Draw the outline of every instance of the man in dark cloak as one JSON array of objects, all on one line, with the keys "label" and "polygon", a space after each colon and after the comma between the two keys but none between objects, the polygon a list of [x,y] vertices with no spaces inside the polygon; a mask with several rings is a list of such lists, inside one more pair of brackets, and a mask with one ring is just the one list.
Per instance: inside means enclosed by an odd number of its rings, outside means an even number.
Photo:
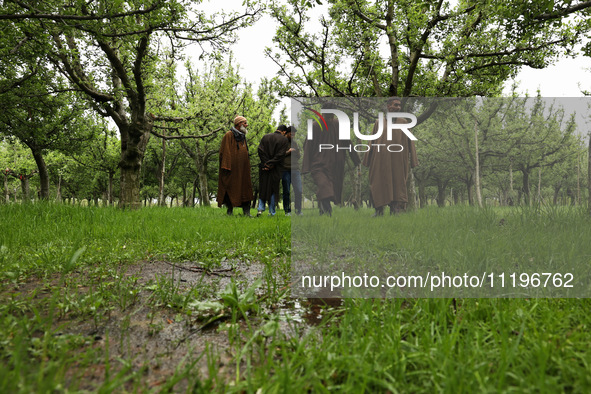
[{"label": "man in dark cloak", "polygon": [[[339,126],[338,121],[333,114],[325,114],[324,118],[326,122],[327,129],[323,131],[318,124],[313,124],[313,134],[312,139],[304,141],[304,156],[302,164],[302,174],[310,173],[316,186],[316,194],[319,206],[320,215],[325,214],[330,216],[332,212],[331,202],[339,205],[342,201],[342,195],[345,172],[346,155],[348,152],[355,166],[360,165],[360,160],[356,152],[352,149],[336,149],[339,144],[346,145],[347,141],[339,141]],[[329,146],[333,146],[333,149],[320,149],[322,144],[323,147]]]},{"label": "man in dark cloak", "polygon": [[260,216],[265,209],[265,204],[269,203],[269,215],[274,216],[276,212],[276,204],[279,194],[279,185],[281,178],[282,171],[281,164],[289,147],[289,142],[284,134],[287,130],[286,125],[280,125],[274,133],[264,135],[261,140],[258,149],[258,154],[260,159],[259,170],[259,203],[257,216]]},{"label": "man in dark cloak", "polygon": [[227,208],[227,215],[233,215],[233,207],[241,206],[245,216],[250,216],[250,203],[253,198],[253,192],[251,180],[250,163],[246,138],[248,124],[246,118],[242,116],[237,116],[234,120],[234,125],[229,132],[226,133],[222,139],[219,152],[219,176],[217,200],[220,208],[224,203]]},{"label": "man in dark cloak", "polygon": [[290,147],[286,153],[285,157],[282,163],[282,171],[283,205],[286,216],[291,216],[290,188],[293,183],[295,201],[295,209],[296,215],[302,215],[302,183],[299,164],[301,153],[298,144],[295,139],[296,128],[293,126],[289,126],[284,134],[290,143]]},{"label": "man in dark cloak", "polygon": [[[369,167],[369,178],[372,202],[376,210],[374,216],[382,216],[386,205],[390,206],[390,214],[404,212],[408,203],[407,182],[410,168],[418,165],[417,156],[414,143],[401,129],[392,130],[392,140],[388,140],[386,131],[387,123],[384,118],[384,129],[380,137],[370,143],[370,149],[364,158],[363,164]],[[401,112],[401,101],[396,98],[388,100],[388,112]],[[393,152],[387,151],[386,146],[393,144],[400,145],[402,150]],[[378,121],[375,122],[372,134],[378,133]],[[398,124],[407,122],[407,120],[398,118],[393,121]]]}]

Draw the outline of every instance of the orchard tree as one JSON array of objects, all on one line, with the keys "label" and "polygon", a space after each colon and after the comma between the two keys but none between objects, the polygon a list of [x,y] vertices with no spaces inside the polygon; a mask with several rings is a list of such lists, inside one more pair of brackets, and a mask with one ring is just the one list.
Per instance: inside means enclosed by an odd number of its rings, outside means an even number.
[{"label": "orchard tree", "polygon": [[[282,92],[290,96],[481,96],[499,95],[506,80],[515,75],[521,66],[543,68],[553,61],[561,51],[568,54],[583,32],[588,31],[589,1],[524,2],[520,0],[511,0],[501,3],[492,0],[478,1],[462,0],[454,2],[448,0],[430,1],[402,0],[337,0],[315,1],[328,6],[328,15],[320,19],[321,29],[316,32],[306,30],[311,24],[311,14],[321,9],[312,1],[288,0],[286,5],[275,3],[271,6],[272,14],[279,24],[274,40],[276,48],[267,53],[280,67],[279,75],[283,81]],[[564,18],[574,13],[576,18]]]},{"label": "orchard tree", "polygon": [[[218,167],[213,165],[218,153],[221,138],[225,132],[229,130],[232,120],[238,113],[240,104],[244,101],[244,84],[239,75],[232,56],[227,59],[212,57],[210,66],[200,70],[192,64],[191,58],[184,63],[184,80],[176,77],[175,63],[167,62],[166,69],[161,72],[160,84],[167,87],[157,98],[158,106],[176,115],[175,119],[156,127],[156,131],[152,133],[165,141],[161,144],[163,153],[166,148],[166,141],[180,147],[191,160],[195,176],[193,182],[199,193],[199,200],[202,205],[209,206],[209,178],[213,169]],[[187,119],[189,116],[189,120],[179,123],[176,119]],[[166,156],[162,155],[162,162]],[[197,115],[192,117],[188,114]]]},{"label": "orchard tree", "polygon": [[165,190],[170,190],[165,183],[175,176],[181,166],[185,166],[189,163],[183,161],[185,155],[178,143],[174,141],[168,141],[168,136],[163,135],[163,139],[151,139],[148,145],[145,161],[142,173],[142,187],[145,185],[157,185],[158,189],[158,205],[166,206],[166,198],[169,193]]},{"label": "orchard tree", "polygon": [[[6,91],[0,95],[0,100],[3,105],[3,109],[0,113],[0,134],[15,137],[30,149],[36,164],[40,180],[40,199],[49,199],[49,173],[44,155],[50,150],[64,150],[72,152],[81,146],[82,142],[89,140],[92,136],[84,118],[83,106],[75,95],[70,92],[53,93],[65,88],[59,84],[59,76],[41,69],[14,88]],[[47,83],[48,78],[51,82]]]},{"label": "orchard tree", "polygon": [[[227,58],[212,58],[210,66],[200,70],[187,61],[185,65],[184,80],[178,80],[170,76],[171,72],[161,74],[168,75],[166,94],[158,96],[159,108],[167,108],[175,114],[165,126],[159,126],[151,133],[172,143],[177,143],[192,161],[195,178],[193,182],[199,193],[198,199],[201,205],[209,206],[212,186],[217,185],[218,169],[218,153],[222,137],[233,125],[233,120],[237,114],[248,117],[249,129],[247,137],[255,181],[258,173],[256,147],[262,136],[275,130],[272,120],[273,112],[279,102],[276,96],[274,82],[262,78],[257,93],[253,92],[252,86],[244,81],[239,74],[232,55]],[[188,119],[181,123],[175,119]],[[185,184],[181,182],[181,189],[185,190]],[[168,149],[163,143],[161,149]]]},{"label": "orchard tree", "polygon": [[438,187],[438,204],[443,205],[448,185],[458,182],[465,183],[470,204],[475,202],[471,190],[475,190],[477,203],[482,206],[485,186],[497,197],[495,190],[501,190],[499,201],[508,201],[513,189],[513,171],[520,173],[522,185],[519,195],[525,197],[526,202],[530,201],[530,184],[533,171],[548,168],[544,173],[552,174],[553,166],[569,159],[575,154],[578,143],[573,134],[575,127],[574,118],[565,118],[563,109],[540,98],[490,98],[481,100],[474,98],[440,100],[438,107],[431,117],[414,130],[422,142],[423,149],[418,151],[420,165],[416,171],[420,194],[430,185]]},{"label": "orchard tree", "polygon": [[39,56],[40,49],[38,45],[26,46],[27,38],[15,43],[18,33],[10,24],[3,22],[2,27],[2,35],[0,42],[4,45],[0,49],[0,105],[3,109],[0,113],[0,134],[16,138],[30,149],[36,164],[40,180],[40,198],[45,199],[49,198],[49,182],[48,169],[44,156],[50,149],[75,149],[75,143],[88,138],[88,134],[83,127],[78,127],[83,114],[84,103],[70,90],[67,81],[53,69],[45,67]]},{"label": "orchard tree", "polygon": [[12,188],[10,180],[19,181],[15,185],[20,184],[22,201],[25,202],[30,201],[30,185],[31,179],[35,177],[38,173],[35,163],[30,151],[17,139],[9,139],[5,138],[0,141],[0,164],[2,169],[4,184],[4,189],[5,201],[9,202],[11,191],[16,198],[18,187]]},{"label": "orchard tree", "polygon": [[[89,116],[87,123],[89,130],[92,130],[94,138],[86,144],[84,148],[77,152],[72,152],[68,155],[78,164],[83,168],[97,173],[95,177],[100,180],[100,184],[104,178],[105,187],[101,189],[109,206],[113,204],[114,199],[113,196],[115,184],[115,176],[118,170],[119,154],[119,146],[120,142],[116,136],[115,131],[110,129],[106,121],[94,116]],[[61,183],[61,174],[58,174],[59,178],[58,182]]]},{"label": "orchard tree", "polygon": [[[417,96],[499,96],[506,81],[515,76],[521,67],[544,68],[562,54],[570,55],[574,46],[591,27],[588,22],[591,1],[562,0],[549,2],[527,2],[512,0],[501,3],[491,0],[480,1],[462,0],[455,2],[447,0],[432,1],[400,0],[338,0],[312,1],[288,0],[286,4],[274,1],[271,6],[271,13],[279,25],[274,38],[275,47],[267,50],[267,54],[279,66],[280,90],[283,95],[295,97],[326,96],[352,97]],[[314,31],[311,15],[323,10],[325,4],[328,14],[320,18],[320,28]],[[418,115],[419,123],[425,120],[435,109],[433,105]],[[474,183],[479,182],[479,177],[471,176]],[[444,186],[444,180],[440,179],[440,187]]]},{"label": "orchard tree", "polygon": [[151,116],[149,106],[149,98],[155,89],[152,76],[155,63],[160,56],[164,40],[178,54],[187,42],[196,42],[204,48],[223,49],[234,40],[236,30],[253,22],[259,11],[246,0],[244,13],[208,15],[198,9],[195,2],[187,0],[145,0],[77,2],[23,0],[6,2],[0,7],[0,19],[16,31],[13,46],[17,52],[28,45],[42,47],[38,57],[48,59],[56,69],[68,78],[73,86],[85,94],[96,112],[113,120],[118,128],[121,140],[121,152],[119,164],[121,176],[121,207],[139,208],[140,171],[146,147],[155,121],[168,119],[164,117]]},{"label": "orchard tree", "polygon": [[564,109],[538,96],[530,107],[523,105],[511,114],[511,122],[518,125],[517,139],[509,154],[515,170],[521,172],[522,178],[521,194],[527,204],[533,201],[531,195],[531,179],[535,169],[540,171],[544,168],[550,168],[556,164],[561,163],[576,155],[576,148],[578,141],[575,135],[576,125],[574,114],[565,119]]}]

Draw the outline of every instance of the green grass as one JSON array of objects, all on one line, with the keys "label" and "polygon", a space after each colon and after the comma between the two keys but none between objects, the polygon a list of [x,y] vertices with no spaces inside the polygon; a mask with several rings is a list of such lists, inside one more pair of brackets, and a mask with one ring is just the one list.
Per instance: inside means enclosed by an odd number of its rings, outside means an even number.
[{"label": "green grass", "polygon": [[[344,272],[348,274],[374,273],[379,276],[396,275],[423,275],[445,272],[449,275],[474,275],[480,278],[494,273],[497,285],[490,289],[462,289],[432,294],[428,291],[416,291],[419,296],[458,296],[469,297],[514,296],[527,297],[534,296],[591,297],[591,278],[588,268],[591,256],[591,220],[582,209],[569,207],[479,208],[460,206],[441,209],[433,207],[402,215],[371,218],[370,210],[337,209],[331,219],[314,214],[295,218],[292,225],[294,263],[313,264],[308,270],[311,275],[321,273],[328,274]],[[518,280],[521,273],[569,273],[573,274],[572,288],[536,287],[499,288],[501,273],[505,273],[505,284],[509,283],[510,274],[516,273],[516,285],[527,284]]]},{"label": "green grass", "polygon": [[[33,204],[24,207],[19,205],[0,205],[0,276],[18,279],[33,274],[63,272],[64,268],[73,269],[69,265],[87,265],[97,263],[110,265],[159,258],[174,262],[186,260],[198,261],[208,266],[216,266],[225,258],[239,258],[247,260],[289,252],[289,221],[270,220],[264,223],[253,220],[249,221],[237,216],[227,217],[218,209],[147,208],[137,211],[124,211],[112,208],[83,207],[49,204]],[[76,251],[85,248],[75,262],[71,261]]]},{"label": "green grass", "polygon": [[527,300],[519,299],[460,300],[455,309],[451,299],[409,300],[347,300],[344,313],[321,328],[322,335],[308,335],[301,339],[290,340],[278,339],[273,343],[277,348],[267,362],[249,371],[250,381],[241,384],[248,392],[262,386],[267,391],[281,391],[288,387],[295,392],[315,391],[394,392],[493,392],[504,391],[527,392],[587,392],[591,387],[589,372],[590,355],[587,350],[590,338],[587,332],[590,321],[588,314],[589,302],[585,300]]},{"label": "green grass", "polygon": [[[462,269],[489,268],[503,261],[549,262],[580,265],[589,263],[589,217],[575,208],[477,209],[466,207],[427,209],[399,216],[369,220],[370,210],[352,211],[336,208],[332,218],[320,217],[310,209],[303,218],[261,218],[227,217],[221,209],[148,208],[136,211],[48,204],[0,205],[0,392],[185,392],[332,392],[588,392],[591,388],[589,299],[521,298],[345,299],[343,307],[323,309],[319,326],[301,322],[302,308],[289,309],[290,231],[295,231],[294,254],[335,257],[334,248],[346,251],[336,256],[352,264],[362,262],[364,253],[405,268],[421,264],[437,270],[452,262]],[[222,287],[205,281],[185,286],[165,272],[144,284],[139,276],[127,274],[127,267],[161,261],[198,264],[208,271],[227,265],[263,266],[254,284],[234,280]],[[153,366],[162,360],[137,360],[130,333],[141,323],[146,327],[141,342],[158,342],[172,321],[186,334],[175,349],[183,352],[172,369],[156,382],[149,380],[162,369]],[[215,335],[228,339],[224,349],[199,344]]]}]

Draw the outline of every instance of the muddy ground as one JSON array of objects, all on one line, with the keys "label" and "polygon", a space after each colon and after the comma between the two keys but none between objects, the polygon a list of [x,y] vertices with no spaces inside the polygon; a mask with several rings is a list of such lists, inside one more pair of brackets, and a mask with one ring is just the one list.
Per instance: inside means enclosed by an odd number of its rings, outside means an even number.
[{"label": "muddy ground", "polygon": [[[164,387],[182,373],[183,369],[194,363],[190,373],[193,378],[196,372],[201,379],[208,378],[211,369],[228,384],[236,375],[235,348],[241,344],[231,343],[228,328],[230,318],[228,313],[219,319],[209,316],[187,315],[186,311],[154,301],[156,284],[166,280],[173,284],[178,294],[183,294],[197,287],[205,290],[205,299],[219,302],[219,292],[234,280],[242,291],[263,276],[264,266],[260,264],[225,261],[215,270],[207,271],[191,262],[173,264],[165,261],[145,261],[122,267],[119,274],[136,281],[135,288],[140,289],[130,306],[124,308],[111,308],[103,315],[92,319],[66,315],[59,319],[56,335],[78,335],[87,338],[86,344],[80,352],[96,349],[97,359],[88,366],[88,361],[77,363],[67,372],[68,380],[74,383],[76,390],[96,390],[104,382],[106,374],[114,377],[118,372],[141,375],[142,386],[139,390]],[[281,334],[287,337],[300,336],[308,332],[323,319],[323,303],[287,298],[269,306],[256,316],[251,316],[248,323],[242,318],[232,328],[247,336],[264,324],[268,316],[278,317]],[[21,285],[18,293],[25,297],[39,285],[39,280]],[[184,392],[192,382],[183,377],[174,385],[173,392]],[[123,389],[133,391],[137,388],[137,379],[127,387],[124,383]],[[264,289],[259,289],[257,297],[264,298]],[[81,286],[80,292],[90,291]],[[35,297],[44,297],[42,291]]]}]

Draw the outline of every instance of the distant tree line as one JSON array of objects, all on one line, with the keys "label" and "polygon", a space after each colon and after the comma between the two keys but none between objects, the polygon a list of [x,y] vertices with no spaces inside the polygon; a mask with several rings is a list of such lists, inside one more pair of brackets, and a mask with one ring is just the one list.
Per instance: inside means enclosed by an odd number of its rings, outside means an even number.
[{"label": "distant tree line", "polygon": [[[134,208],[155,200],[160,204],[173,199],[180,205],[209,204],[217,184],[217,143],[237,113],[249,117],[251,145],[275,126],[272,115],[281,96],[496,97],[523,66],[543,68],[562,56],[591,56],[591,45],[587,38],[591,25],[591,1],[524,2],[520,1],[440,2],[346,0],[261,2],[247,1],[240,12],[207,15],[188,0],[65,2],[61,1],[4,1],[0,6],[0,106],[0,165],[3,170],[4,199],[88,199]],[[520,112],[518,103],[501,111],[516,120],[511,129],[490,126],[501,121],[487,112],[464,111],[455,118],[463,127],[429,127],[438,117],[435,109],[424,111],[419,159],[421,163],[413,175],[419,204],[435,201],[441,206],[448,202],[519,204],[540,200],[556,202],[582,201],[585,185],[590,189],[588,157],[557,108],[551,110],[541,101],[539,111]],[[280,66],[276,78],[262,80],[256,93],[238,74],[239,60],[224,54],[243,28],[256,22],[267,11],[278,24],[273,46],[266,54]],[[210,66],[199,71],[183,53],[188,44],[200,46]],[[318,10],[327,10],[319,31],[309,31],[310,21]],[[539,117],[549,115],[548,124],[561,124],[561,128],[543,129]]]}]

